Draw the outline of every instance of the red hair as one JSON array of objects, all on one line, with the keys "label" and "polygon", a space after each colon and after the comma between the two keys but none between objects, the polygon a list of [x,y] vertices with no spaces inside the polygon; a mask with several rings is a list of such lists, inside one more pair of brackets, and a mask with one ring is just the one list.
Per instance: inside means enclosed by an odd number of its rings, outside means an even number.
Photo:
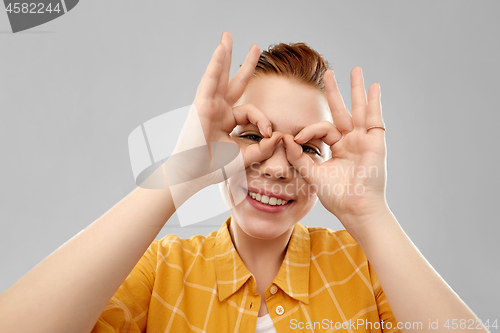
[{"label": "red hair", "polygon": [[262,51],[253,76],[257,77],[263,75],[280,75],[296,79],[300,82],[313,86],[324,91],[325,89],[323,79],[324,74],[330,67],[329,63],[316,51],[308,46],[304,43],[294,43],[290,44],[280,43],[275,45],[271,45],[268,49]]}]

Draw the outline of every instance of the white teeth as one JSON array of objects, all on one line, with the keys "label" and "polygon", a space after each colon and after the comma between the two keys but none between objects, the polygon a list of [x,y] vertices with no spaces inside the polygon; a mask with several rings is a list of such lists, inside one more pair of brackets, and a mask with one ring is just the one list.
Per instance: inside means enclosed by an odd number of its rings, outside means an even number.
[{"label": "white teeth", "polygon": [[261,202],[267,204],[269,203],[269,197],[265,195],[264,194],[261,198]]},{"label": "white teeth", "polygon": [[265,204],[273,205],[284,205],[288,203],[289,202],[275,197],[270,197],[266,195],[262,195],[258,193],[250,192],[248,192],[249,196],[257,201],[258,201]]}]

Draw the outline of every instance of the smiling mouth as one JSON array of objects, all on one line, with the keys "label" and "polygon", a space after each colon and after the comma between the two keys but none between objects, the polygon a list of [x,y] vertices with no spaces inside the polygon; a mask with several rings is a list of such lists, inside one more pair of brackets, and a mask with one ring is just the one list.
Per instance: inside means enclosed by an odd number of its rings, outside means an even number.
[{"label": "smiling mouth", "polygon": [[270,197],[266,195],[261,195],[260,193],[256,193],[248,191],[247,192],[248,196],[252,198],[252,199],[261,203],[264,204],[272,206],[283,206],[293,201],[294,200],[287,200],[289,201],[284,200],[274,197]]}]

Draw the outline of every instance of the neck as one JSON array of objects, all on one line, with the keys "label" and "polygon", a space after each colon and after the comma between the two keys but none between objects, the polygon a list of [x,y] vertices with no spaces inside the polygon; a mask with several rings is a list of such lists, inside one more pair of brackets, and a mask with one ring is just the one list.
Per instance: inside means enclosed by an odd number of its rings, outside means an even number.
[{"label": "neck", "polygon": [[255,277],[257,281],[258,287],[262,292],[269,285],[277,274],[285,256],[289,240],[293,230],[292,228],[283,234],[273,239],[261,239],[250,236],[244,232],[233,219],[229,225],[229,231],[234,245],[240,257],[248,269]]}]

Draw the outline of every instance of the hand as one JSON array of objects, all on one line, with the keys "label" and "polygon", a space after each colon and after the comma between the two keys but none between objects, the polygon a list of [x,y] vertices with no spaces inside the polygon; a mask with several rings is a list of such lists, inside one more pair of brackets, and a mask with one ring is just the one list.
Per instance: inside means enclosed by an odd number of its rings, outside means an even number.
[{"label": "hand", "polygon": [[[174,164],[176,171],[168,170],[167,174],[180,172],[182,179],[192,180],[207,173],[207,167],[214,172],[214,165],[220,165],[210,148],[210,144],[214,142],[226,142],[236,144],[229,135],[237,125],[244,125],[250,122],[257,126],[264,138],[258,145],[252,145],[241,150],[245,167],[270,157],[282,136],[277,133],[272,133],[270,120],[259,110],[255,106],[248,104],[232,107],[243,93],[252,76],[260,55],[260,51],[257,45],[252,46],[244,63],[232,80],[228,82],[231,62],[232,44],[232,37],[227,31],[222,34],[222,41],[218,45],[198,88],[196,96],[173,154],[179,155]],[[222,181],[215,177],[207,180],[202,187]],[[188,151],[192,152],[188,154],[179,154]],[[205,160],[204,156],[209,156]]]},{"label": "hand", "polygon": [[[386,176],[386,156],[385,131],[379,128],[367,129],[372,126],[380,126],[385,128],[382,117],[380,99],[380,88],[378,83],[374,83],[370,86],[367,101],[361,68],[357,67],[351,71],[352,117],[345,106],[334,77],[333,71],[329,70],[325,73],[324,80],[327,98],[333,120],[336,126],[327,121],[305,127],[294,139],[291,135],[286,135],[283,139],[286,146],[287,157],[289,161],[301,174],[311,186],[317,190],[318,197],[325,208],[338,217],[346,228],[351,227],[347,224],[353,217],[360,218],[367,217],[386,208],[387,204],[385,198]],[[313,161],[308,155],[303,153],[300,145],[314,138],[322,139],[330,148],[332,157],[320,164]]]}]

